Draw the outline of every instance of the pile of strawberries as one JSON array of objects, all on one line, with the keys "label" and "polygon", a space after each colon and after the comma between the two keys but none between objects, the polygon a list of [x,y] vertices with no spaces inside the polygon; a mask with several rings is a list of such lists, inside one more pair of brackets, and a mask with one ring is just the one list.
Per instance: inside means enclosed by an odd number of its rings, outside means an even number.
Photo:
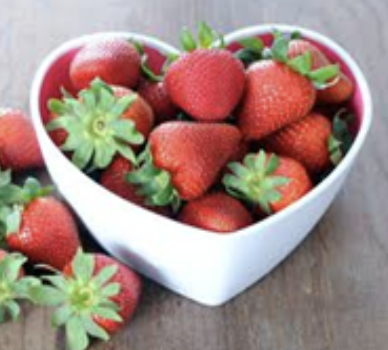
[{"label": "pile of strawberries", "polygon": [[[354,84],[337,63],[331,62],[317,46],[301,38],[299,34],[285,35],[275,30],[270,44],[266,45],[257,37],[243,39],[234,53],[224,46],[223,38],[201,21],[198,32],[198,43],[188,29],[182,32],[181,39],[184,52],[167,57],[162,68],[156,72],[151,69],[145,48],[140,43],[119,38],[105,38],[89,42],[77,52],[71,63],[69,73],[74,94],[62,89],[62,98],[48,101],[50,114],[46,126],[51,139],[77,167],[116,195],[154,212],[202,229],[218,233],[232,233],[287,208],[312,190],[341,160],[351,146],[353,138],[349,128],[353,118],[346,106],[353,94]],[[88,254],[81,251],[76,222],[65,204],[50,196],[51,188],[41,186],[37,180],[28,177],[21,185],[12,180],[11,170],[18,173],[42,166],[43,162],[31,124],[20,111],[6,110],[0,112],[0,180],[0,233],[12,253],[0,252],[0,321],[4,320],[6,311],[15,317],[19,314],[17,300],[27,299],[35,303],[58,307],[53,316],[53,325],[65,327],[69,346],[72,350],[85,349],[89,343],[88,336],[106,340],[133,314],[141,292],[141,283],[138,276],[128,268],[104,255]],[[25,276],[22,267],[27,258],[49,274],[40,278]]]},{"label": "pile of strawberries", "polygon": [[153,72],[147,63],[148,58],[142,45],[119,38],[95,40],[85,45],[75,56],[71,63],[69,73],[76,97],[63,90],[63,98],[49,101],[50,116],[47,128],[53,140],[77,166],[120,197],[161,214],[200,228],[220,233],[234,232],[287,207],[302,197],[338,163],[351,144],[351,136],[347,131],[349,115],[342,106],[351,98],[354,89],[352,81],[313,44],[303,39],[296,33],[288,37],[274,30],[272,44],[266,48],[260,38],[246,38],[240,44],[240,50],[234,53],[224,47],[222,38],[204,23],[199,24],[198,43],[188,29],[182,32],[181,39],[184,53],[167,57],[161,71]]}]

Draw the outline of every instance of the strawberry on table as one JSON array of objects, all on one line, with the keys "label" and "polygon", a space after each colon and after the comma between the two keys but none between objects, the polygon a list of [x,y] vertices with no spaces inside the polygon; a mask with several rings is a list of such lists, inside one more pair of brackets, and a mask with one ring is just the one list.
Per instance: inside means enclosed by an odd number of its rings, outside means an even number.
[{"label": "strawberry on table", "polygon": [[229,167],[232,173],[224,176],[223,182],[227,190],[231,195],[244,200],[256,206],[259,214],[265,213],[267,214],[276,213],[286,208],[301,198],[312,189],[312,184],[306,169],[297,161],[291,158],[279,156],[261,151],[257,154],[248,154],[244,159],[242,163],[230,163]]},{"label": "strawberry on table", "polygon": [[238,125],[246,140],[259,140],[289,124],[301,119],[310,112],[316,101],[316,90],[314,84],[321,86],[328,80],[338,75],[338,66],[334,65],[327,66],[317,70],[312,70],[312,58],[309,51],[290,60],[287,55],[289,42],[276,30],[274,34],[275,39],[272,48],[267,54],[269,58],[252,64],[247,70],[246,89],[243,101],[237,113]]},{"label": "strawberry on table", "polygon": [[135,171],[128,173],[127,180],[140,188],[138,193],[147,198],[146,203],[155,206],[163,206],[172,204],[175,209],[179,206],[180,200],[192,200],[202,196],[215,182],[223,167],[237,150],[241,140],[241,134],[236,127],[226,124],[214,124],[177,121],[160,124],[150,135],[148,147],[141,157],[141,167]]},{"label": "strawberry on table", "polygon": [[[143,129],[144,133],[148,132],[153,121],[152,110],[141,101],[137,102],[138,96],[129,90],[114,88],[97,79],[92,83],[90,88],[81,91],[76,99],[64,92],[63,100],[53,99],[49,101],[49,108],[52,113],[59,116],[46,125],[47,131],[60,130],[65,130],[68,135],[65,142],[61,147],[63,151],[72,153],[72,162],[81,169],[89,168],[94,169],[104,169],[110,164],[114,157],[119,154],[128,159],[133,163],[137,163],[133,148],[144,143],[144,136],[136,129],[136,125]],[[133,105],[135,110],[130,111]],[[141,113],[140,117],[135,113]]]},{"label": "strawberry on table", "polygon": [[46,264],[57,269],[62,269],[74,256],[80,244],[77,227],[74,219],[68,208],[60,201],[52,197],[47,197],[51,190],[49,187],[41,187],[38,181],[32,178],[28,178],[23,187],[17,187],[8,193],[9,197],[7,203],[11,209],[7,211],[5,220],[6,224],[6,241],[10,249],[20,252],[27,256],[32,262]]},{"label": "strawberry on table", "polygon": [[141,58],[134,44],[123,38],[105,38],[94,40],[86,44],[75,56],[70,67],[70,74],[71,80],[75,88],[79,90],[86,89],[95,78],[99,78],[109,84],[123,86],[129,88],[135,88],[140,77],[140,72]]},{"label": "strawberry on table", "polygon": [[53,276],[47,276],[43,278],[52,284],[37,289],[34,297],[40,304],[57,307],[52,318],[53,324],[57,327],[65,326],[67,344],[70,350],[85,350],[89,344],[89,336],[107,341],[110,335],[116,332],[132,318],[140,298],[142,286],[139,276],[127,267],[107,256],[99,254],[87,254],[79,251],[72,262],[64,268],[63,272]]},{"label": "strawberry on table", "polygon": [[207,230],[219,233],[226,233],[233,232],[248,226],[253,223],[253,218],[247,209],[236,199],[222,192],[211,193],[190,202],[185,205],[178,218],[181,222]]},{"label": "strawberry on table", "polygon": [[210,122],[211,121],[221,121],[227,118],[231,113],[239,102],[244,90],[245,80],[244,68],[241,62],[230,52],[223,48],[217,48],[212,46],[216,38],[215,34],[205,23],[201,22],[199,26],[199,46],[195,41],[191,33],[185,29],[182,34],[182,45],[186,52],[181,55],[167,70],[165,78],[166,89],[173,102],[184,111],[198,121]]},{"label": "strawberry on table", "polygon": [[32,290],[41,284],[39,280],[33,277],[25,277],[24,275],[23,266],[27,260],[25,257],[17,253],[8,253],[4,250],[0,250],[0,324],[6,321],[8,314],[12,320],[19,319],[20,311],[19,301],[24,300],[32,300]]},{"label": "strawberry on table", "polygon": [[23,171],[43,167],[44,163],[37,139],[31,122],[22,111],[8,108],[9,109],[0,109],[0,166],[4,168],[9,168],[15,171]]}]

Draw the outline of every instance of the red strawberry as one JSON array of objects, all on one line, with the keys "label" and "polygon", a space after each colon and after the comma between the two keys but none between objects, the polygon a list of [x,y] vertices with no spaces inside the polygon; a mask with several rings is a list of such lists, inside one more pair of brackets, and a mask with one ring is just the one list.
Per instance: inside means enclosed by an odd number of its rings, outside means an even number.
[{"label": "red strawberry", "polygon": [[33,168],[43,167],[44,163],[37,139],[32,125],[30,121],[24,113],[18,110],[10,109],[0,109],[0,166],[4,168],[9,168],[15,171],[20,171],[29,170]]},{"label": "red strawberry", "polygon": [[241,107],[238,112],[238,124],[241,131],[245,138],[249,140],[258,140],[303,117],[309,113],[315,102],[316,94],[315,90],[311,82],[305,77],[297,73],[285,64],[271,60],[256,62],[248,68],[247,75],[246,92]]},{"label": "red strawberry", "polygon": [[7,228],[8,233],[6,237],[7,243],[11,249],[25,254],[30,260],[36,263],[41,263],[49,265],[57,269],[61,269],[72,259],[80,245],[76,223],[70,212],[64,204],[56,199],[51,197],[44,197],[50,191],[46,188],[41,188],[38,182],[33,179],[28,179],[25,184],[23,189],[20,189],[21,193],[19,202],[15,201],[15,210],[8,216],[13,218]]},{"label": "red strawberry", "polygon": [[333,85],[329,86],[323,90],[319,90],[317,95],[318,101],[322,104],[340,104],[345,102],[349,100],[352,96],[354,92],[354,83],[345,74],[341,72],[338,81]]},{"label": "red strawberry", "polygon": [[211,124],[175,121],[164,123],[159,126],[149,135],[149,146],[146,153],[142,155],[143,163],[140,169],[127,175],[127,180],[140,187],[140,192],[146,196],[150,204],[161,206],[172,203],[177,204],[177,199],[192,200],[202,196],[213,185],[224,165],[236,151],[241,140],[241,135],[236,127],[225,124]]},{"label": "red strawberry", "polygon": [[330,62],[317,46],[310,42],[306,40],[302,39],[298,39],[294,40],[291,40],[289,44],[288,51],[288,58],[292,59],[302,55],[306,53],[306,52],[310,52],[312,60],[311,69],[314,70],[326,66],[330,64]]},{"label": "red strawberry", "polygon": [[233,232],[248,226],[254,222],[251,215],[245,207],[237,200],[221,192],[217,193],[208,194],[202,197],[187,203],[180,214],[178,219],[182,222],[194,226],[207,230],[222,233]]},{"label": "red strawberry", "polygon": [[121,197],[138,205],[144,205],[144,200],[140,196],[136,194],[137,188],[125,181],[125,177],[128,172],[133,170],[133,165],[126,159],[122,157],[117,156],[106,170],[102,173],[100,181],[101,185]]},{"label": "red strawberry", "polygon": [[136,129],[146,138],[147,138],[154,124],[154,114],[152,109],[148,102],[142,97],[130,90],[125,88],[114,86],[113,88],[114,94],[116,98],[121,98],[127,96],[136,96],[136,99],[134,101],[123,114],[122,117],[124,119],[132,120],[135,124]]},{"label": "red strawberry", "polygon": [[[94,268],[92,274],[93,278],[97,276],[107,267],[114,267],[116,271],[114,275],[105,283],[110,284],[117,283],[120,287],[120,292],[110,298],[110,300],[116,304],[118,308],[118,314],[122,321],[115,321],[102,317],[99,315],[93,315],[93,320],[101,327],[110,334],[117,332],[124,324],[130,320],[137,306],[140,296],[142,288],[141,280],[137,274],[126,266],[108,256],[100,254],[94,254],[88,256],[93,259]],[[80,258],[78,255],[70,264],[66,265],[63,271],[68,278],[77,278],[75,265]]]},{"label": "red strawberry", "polygon": [[145,208],[150,209],[162,215],[168,216],[168,211],[163,208],[155,208],[147,206],[145,202],[145,198],[137,194],[138,189],[133,185],[126,181],[126,177],[127,173],[133,170],[133,166],[128,160],[123,157],[117,156],[106,170],[102,173],[100,181],[101,185],[122,198],[134,203]]},{"label": "red strawberry", "polygon": [[[58,147],[62,146],[65,142],[68,136],[68,133],[63,129],[57,129],[49,132],[49,135],[52,140]],[[46,123],[47,125],[54,120],[58,118],[58,116],[52,113],[50,113],[47,119]]]},{"label": "red strawberry", "polygon": [[250,154],[245,157],[243,163],[230,163],[229,166],[233,174],[228,174],[224,176],[223,182],[230,194],[244,199],[253,204],[257,204],[257,210],[260,214],[263,212],[268,214],[279,212],[294,203],[312,189],[312,183],[305,168],[298,162],[291,158],[283,157],[279,157],[273,154],[266,154],[263,150],[256,154]]},{"label": "red strawberry", "polygon": [[[329,84],[329,87],[322,90],[318,90],[317,97],[318,102],[325,104],[340,104],[350,99],[354,91],[354,83],[342,72],[341,72],[337,83],[333,85]],[[313,44],[303,39],[293,40],[289,43],[288,58],[294,58],[307,52],[307,51],[311,53],[312,61],[312,69],[318,69],[330,65],[329,59]]]},{"label": "red strawberry", "polygon": [[70,67],[70,75],[73,85],[79,90],[89,87],[89,85],[95,78],[99,78],[109,84],[124,86],[130,88],[134,88],[137,84],[140,77],[140,71],[141,59],[139,54],[134,45],[125,39],[117,38],[106,38],[91,41],[84,46],[75,56]]},{"label": "red strawberry", "polygon": [[239,145],[235,152],[232,155],[228,161],[224,166],[217,179],[217,183],[221,181],[223,177],[226,173],[230,173],[230,171],[228,167],[228,163],[233,162],[238,162],[242,161],[246,154],[249,153],[250,145],[249,143],[243,140],[242,140]]},{"label": "red strawberry", "polygon": [[25,277],[23,266],[27,259],[20,254],[16,253],[8,253],[0,249],[0,269],[1,273],[0,286],[0,324],[6,321],[7,314],[9,314],[12,320],[16,320],[19,316],[20,312],[19,301],[31,299],[31,290],[40,286],[40,281],[33,277]]},{"label": "red strawberry", "polygon": [[178,113],[178,109],[172,102],[168,94],[163,81],[159,82],[154,82],[144,79],[142,79],[140,85],[138,89],[138,93],[147,101],[154,111],[156,122],[158,124],[175,119]]},{"label": "red strawberry", "polygon": [[230,52],[225,49],[210,47],[215,37],[214,33],[205,23],[200,23],[199,29],[200,47],[198,47],[190,33],[185,31],[182,36],[184,49],[188,51],[178,58],[169,68],[166,73],[165,82],[167,91],[174,103],[194,118],[200,121],[222,121],[228,117],[238,103],[243,93],[245,82],[244,68],[241,62]]},{"label": "red strawberry", "polygon": [[119,154],[136,164],[135,148],[144,142],[144,135],[148,134],[153,124],[153,112],[145,101],[129,89],[118,87],[111,87],[97,78],[89,88],[81,91],[76,99],[65,92],[63,99],[50,99],[49,108],[54,117],[46,126],[48,132],[61,132],[61,137],[66,134],[66,140],[61,146],[62,151],[69,153],[74,164],[81,169],[89,168],[96,169],[106,169],[115,157]]},{"label": "red strawberry", "polygon": [[235,153],[233,154],[229,160],[229,162],[235,162],[242,161],[245,156],[249,151],[250,146],[249,143],[243,140],[242,140],[239,145]]},{"label": "red strawberry", "polygon": [[274,134],[269,136],[265,143],[266,149],[280,155],[290,157],[295,159],[302,163],[311,174],[317,174],[327,169],[330,165],[329,140],[332,134],[332,124],[327,118],[320,114],[314,113],[310,113],[308,116],[286,127]]},{"label": "red strawberry", "polygon": [[64,268],[63,273],[45,277],[53,286],[43,286],[37,294],[35,299],[43,305],[58,306],[58,310],[53,316],[53,324],[58,327],[66,326],[67,347],[72,350],[85,350],[89,344],[89,337],[93,337],[107,341],[110,335],[118,331],[127,322],[132,318],[140,298],[142,286],[141,280],[136,273],[122,264],[107,256],[99,254],[85,254],[79,251],[73,260]]}]

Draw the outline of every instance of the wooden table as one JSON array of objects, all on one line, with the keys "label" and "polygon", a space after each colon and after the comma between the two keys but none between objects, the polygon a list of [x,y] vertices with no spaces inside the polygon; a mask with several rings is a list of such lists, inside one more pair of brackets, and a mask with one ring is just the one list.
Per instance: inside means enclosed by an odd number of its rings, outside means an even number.
[{"label": "wooden table", "polygon": [[[108,30],[127,30],[153,34],[176,45],[178,30],[184,25],[192,26],[202,18],[221,31],[229,31],[242,26],[267,22],[295,23],[317,30],[334,38],[348,49],[357,59],[364,70],[371,85],[375,104],[375,120],[372,132],[359,160],[344,189],[322,221],[302,246],[266,279],[223,307],[214,309],[202,307],[175,295],[152,283],[147,281],[142,304],[132,324],[106,344],[96,343],[92,349],[137,350],[374,350],[388,349],[388,236],[386,220],[388,213],[386,198],[388,191],[387,123],[382,122],[388,109],[386,55],[388,51],[388,2],[381,0],[333,0],[319,1],[297,0],[205,0],[189,1],[167,0],[86,0],[82,1],[36,0],[1,0],[0,13],[0,104],[27,108],[29,89],[35,69],[44,56],[63,41],[85,33]],[[50,312],[42,308],[25,307],[22,322],[2,325],[0,329],[0,350],[43,350],[64,349],[64,334],[50,329]]]}]

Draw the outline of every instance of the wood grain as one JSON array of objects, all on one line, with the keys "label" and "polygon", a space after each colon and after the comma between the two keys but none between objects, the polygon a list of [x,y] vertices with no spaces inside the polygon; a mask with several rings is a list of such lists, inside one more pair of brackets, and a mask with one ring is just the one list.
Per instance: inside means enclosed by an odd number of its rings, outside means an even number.
[{"label": "wood grain", "polygon": [[[385,64],[388,47],[388,2],[379,0],[333,0],[319,1],[297,0],[200,0],[194,1],[164,0],[104,0],[100,1],[18,0],[2,0],[0,14],[0,105],[4,105],[27,108],[29,88],[36,67],[48,52],[63,41],[81,34],[107,30],[128,30],[152,34],[176,44],[178,30],[184,25],[192,26],[200,19],[206,20],[219,30],[228,31],[247,25],[266,22],[299,24],[329,35],[342,44],[356,57],[366,74],[372,88],[375,105],[373,130],[359,160],[344,189],[332,207],[313,233],[295,253],[263,281],[224,307],[215,309],[202,307],[175,295],[148,281],[142,304],[132,324],[106,344],[96,343],[91,347],[96,350],[237,350],[379,350],[387,348],[388,338],[388,268],[388,238],[386,221],[388,210],[385,200],[388,189],[388,159],[386,155],[388,126],[384,121],[388,103],[385,93],[388,89]],[[21,323],[2,325],[0,329],[0,350],[42,350],[65,349],[63,334],[50,329],[50,313],[46,309],[26,307]]]}]

